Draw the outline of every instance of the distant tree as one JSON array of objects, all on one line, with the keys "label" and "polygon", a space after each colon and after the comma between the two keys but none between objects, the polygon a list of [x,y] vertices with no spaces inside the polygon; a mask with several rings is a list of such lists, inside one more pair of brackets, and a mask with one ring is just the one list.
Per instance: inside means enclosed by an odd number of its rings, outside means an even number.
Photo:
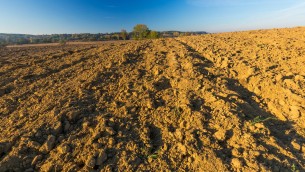
[{"label": "distant tree", "polygon": [[159,35],[157,31],[150,31],[149,36],[149,38],[154,39],[160,38],[159,37]]},{"label": "distant tree", "polygon": [[29,40],[24,38],[18,38],[16,42],[16,44],[25,44],[29,43]]},{"label": "distant tree", "polygon": [[148,27],[146,25],[142,24],[137,24],[133,29],[133,38],[137,40],[140,39],[142,39],[147,38],[149,31]]},{"label": "distant tree", "polygon": [[6,45],[5,41],[2,41],[1,39],[0,44],[0,48],[3,47],[7,46]]},{"label": "distant tree", "polygon": [[126,30],[124,29],[122,29],[120,35],[120,36],[123,40],[127,40],[128,34]]},{"label": "distant tree", "polygon": [[178,32],[173,32],[173,36],[176,37],[177,37],[181,34]]},{"label": "distant tree", "polygon": [[59,42],[59,44],[63,46],[67,44],[67,41],[65,39],[61,39]]},{"label": "distant tree", "polygon": [[119,40],[120,36],[119,34],[112,34],[111,37],[112,40]]},{"label": "distant tree", "polygon": [[105,36],[105,40],[111,40],[111,35],[110,34],[106,34]]}]

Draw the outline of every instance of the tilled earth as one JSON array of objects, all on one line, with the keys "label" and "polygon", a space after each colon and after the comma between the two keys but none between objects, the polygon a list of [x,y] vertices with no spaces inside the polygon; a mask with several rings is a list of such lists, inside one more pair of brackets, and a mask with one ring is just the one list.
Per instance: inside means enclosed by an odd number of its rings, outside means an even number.
[{"label": "tilled earth", "polygon": [[305,28],[280,29],[216,34],[165,39],[83,45],[75,45],[44,47],[17,47],[0,49],[0,171],[171,171],[305,171]]}]

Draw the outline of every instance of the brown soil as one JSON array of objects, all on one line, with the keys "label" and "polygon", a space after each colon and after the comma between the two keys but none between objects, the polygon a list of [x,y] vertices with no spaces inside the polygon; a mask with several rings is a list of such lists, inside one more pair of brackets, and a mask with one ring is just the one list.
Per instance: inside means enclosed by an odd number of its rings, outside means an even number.
[{"label": "brown soil", "polygon": [[292,28],[206,35],[166,39],[128,42],[106,43],[95,45],[70,45],[66,46],[3,48],[0,52],[0,171],[159,171],[305,171],[305,71],[305,28]]}]

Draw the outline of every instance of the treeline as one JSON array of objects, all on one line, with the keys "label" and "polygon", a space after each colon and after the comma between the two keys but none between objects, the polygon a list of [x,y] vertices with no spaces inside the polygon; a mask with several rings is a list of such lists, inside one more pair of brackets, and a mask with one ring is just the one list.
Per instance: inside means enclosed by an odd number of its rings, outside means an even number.
[{"label": "treeline", "polygon": [[8,34],[0,33],[0,46],[10,45],[17,44],[29,44],[50,43],[63,43],[69,41],[77,42],[98,41],[126,40],[152,39],[159,38],[174,37],[190,35],[206,34],[206,32],[191,32],[169,31],[165,31],[161,32],[155,31],[150,30],[147,26],[142,24],[139,24],[134,27],[132,32],[128,32],[122,28],[121,32],[107,33],[102,33],[92,34],[88,33],[72,34],[62,34],[40,35],[16,34]]}]

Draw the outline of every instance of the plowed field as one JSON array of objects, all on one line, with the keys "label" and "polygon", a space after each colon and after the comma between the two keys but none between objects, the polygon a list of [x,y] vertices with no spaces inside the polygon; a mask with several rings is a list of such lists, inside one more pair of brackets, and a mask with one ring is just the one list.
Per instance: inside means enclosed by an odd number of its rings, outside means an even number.
[{"label": "plowed field", "polygon": [[289,29],[278,29],[204,35],[164,39],[79,45],[0,48],[0,171],[171,171],[305,171],[305,28],[300,27]]}]

